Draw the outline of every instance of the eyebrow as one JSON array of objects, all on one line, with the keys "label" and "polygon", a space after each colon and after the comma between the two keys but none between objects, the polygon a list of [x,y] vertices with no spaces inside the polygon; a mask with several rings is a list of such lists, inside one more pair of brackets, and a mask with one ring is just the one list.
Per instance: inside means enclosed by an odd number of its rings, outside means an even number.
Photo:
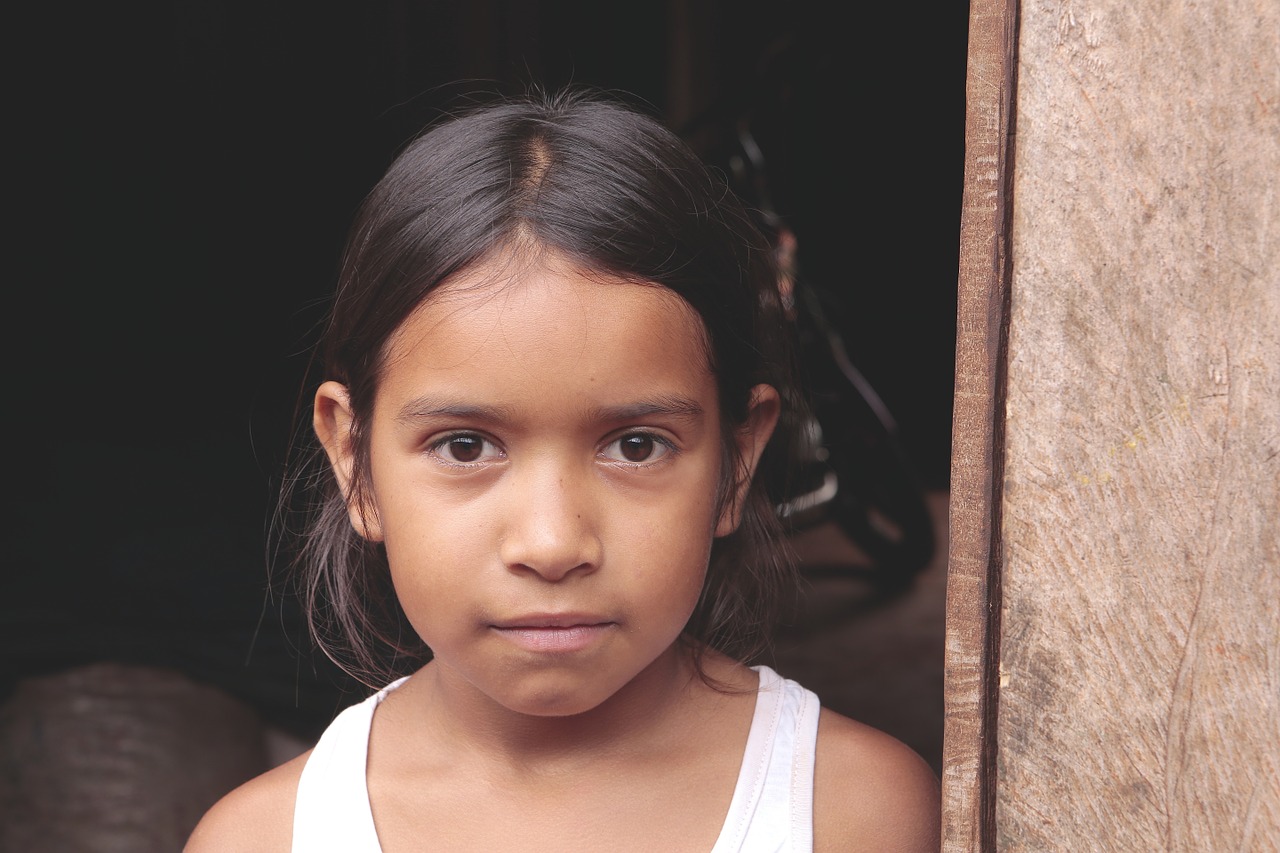
[{"label": "eyebrow", "polygon": [[512,411],[507,407],[473,404],[444,400],[432,397],[421,397],[410,401],[401,407],[396,416],[397,422],[408,423],[433,418],[444,417],[487,422],[501,422],[511,419]]},{"label": "eyebrow", "polygon": [[657,415],[692,421],[701,418],[704,413],[702,406],[694,400],[676,396],[662,396],[614,407],[604,407],[591,410],[591,414],[594,418],[605,421],[623,421],[641,419]]},{"label": "eyebrow", "polygon": [[[406,423],[442,417],[493,423],[507,422],[514,419],[514,411],[508,407],[473,404],[430,397],[421,397],[410,401],[400,408],[396,416],[397,422]],[[689,421],[699,420],[704,414],[704,408],[695,400],[676,396],[661,396],[621,405],[591,409],[588,415],[593,419],[610,422],[635,420],[655,416],[663,416]]]}]

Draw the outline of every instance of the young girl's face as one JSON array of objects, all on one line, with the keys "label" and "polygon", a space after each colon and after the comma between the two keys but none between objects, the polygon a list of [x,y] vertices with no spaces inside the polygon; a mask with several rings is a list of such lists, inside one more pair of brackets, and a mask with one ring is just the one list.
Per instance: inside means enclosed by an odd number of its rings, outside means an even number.
[{"label": "young girl's face", "polygon": [[[715,500],[722,474],[720,412],[701,321],[693,310],[670,290],[582,272],[554,255],[529,266],[505,257],[483,263],[441,286],[403,323],[391,340],[369,425],[371,494],[364,513],[353,499],[352,522],[368,538],[384,543],[397,595],[413,626],[432,650],[441,682],[520,713],[565,716],[590,710],[669,655],[700,595],[714,536],[730,533],[736,523],[733,495],[722,513]],[[343,386],[327,382],[317,396],[315,424],[343,481],[351,469],[350,414]],[[776,420],[777,396],[770,387],[758,386],[749,424],[737,433],[740,455],[753,467]]]}]

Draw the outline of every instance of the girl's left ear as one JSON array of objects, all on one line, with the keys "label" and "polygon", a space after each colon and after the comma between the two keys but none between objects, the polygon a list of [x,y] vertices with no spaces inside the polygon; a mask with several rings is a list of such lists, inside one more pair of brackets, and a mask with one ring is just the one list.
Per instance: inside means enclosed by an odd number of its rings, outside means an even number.
[{"label": "girl's left ear", "polygon": [[741,522],[743,507],[761,456],[776,426],[780,413],[781,404],[779,395],[775,388],[766,384],[759,384],[752,389],[746,422],[734,433],[737,449],[738,467],[728,500],[720,514],[715,532],[716,537],[726,536],[734,532]]}]

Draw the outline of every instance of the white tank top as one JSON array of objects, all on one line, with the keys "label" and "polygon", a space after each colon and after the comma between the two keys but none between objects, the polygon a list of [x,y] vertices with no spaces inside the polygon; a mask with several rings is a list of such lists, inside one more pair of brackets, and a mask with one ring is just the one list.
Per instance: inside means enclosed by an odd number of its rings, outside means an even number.
[{"label": "white tank top", "polygon": [[[819,710],[818,696],[792,680],[782,678],[768,666],[756,666],[760,683],[753,717],[734,793],[717,842],[709,853],[807,853],[812,850],[813,768]],[[381,853],[372,816],[366,780],[367,749],[372,717],[378,703],[406,679],[400,679],[362,702],[341,712],[324,732],[306,762],[299,781],[294,817],[292,851],[299,853]]]}]

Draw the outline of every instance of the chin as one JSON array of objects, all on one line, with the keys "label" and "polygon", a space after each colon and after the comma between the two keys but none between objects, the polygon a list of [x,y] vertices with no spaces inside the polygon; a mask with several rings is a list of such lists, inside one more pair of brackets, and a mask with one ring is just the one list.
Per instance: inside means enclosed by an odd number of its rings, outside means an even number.
[{"label": "chin", "polygon": [[493,697],[511,711],[532,717],[553,718],[564,718],[588,713],[607,703],[617,692],[617,686],[576,679],[544,679],[533,680],[529,683],[507,685],[507,689]]},{"label": "chin", "polygon": [[581,691],[569,691],[540,691],[531,695],[527,694],[503,703],[511,710],[517,713],[533,717],[554,718],[572,717],[589,712],[599,707],[608,697],[585,694]]}]

